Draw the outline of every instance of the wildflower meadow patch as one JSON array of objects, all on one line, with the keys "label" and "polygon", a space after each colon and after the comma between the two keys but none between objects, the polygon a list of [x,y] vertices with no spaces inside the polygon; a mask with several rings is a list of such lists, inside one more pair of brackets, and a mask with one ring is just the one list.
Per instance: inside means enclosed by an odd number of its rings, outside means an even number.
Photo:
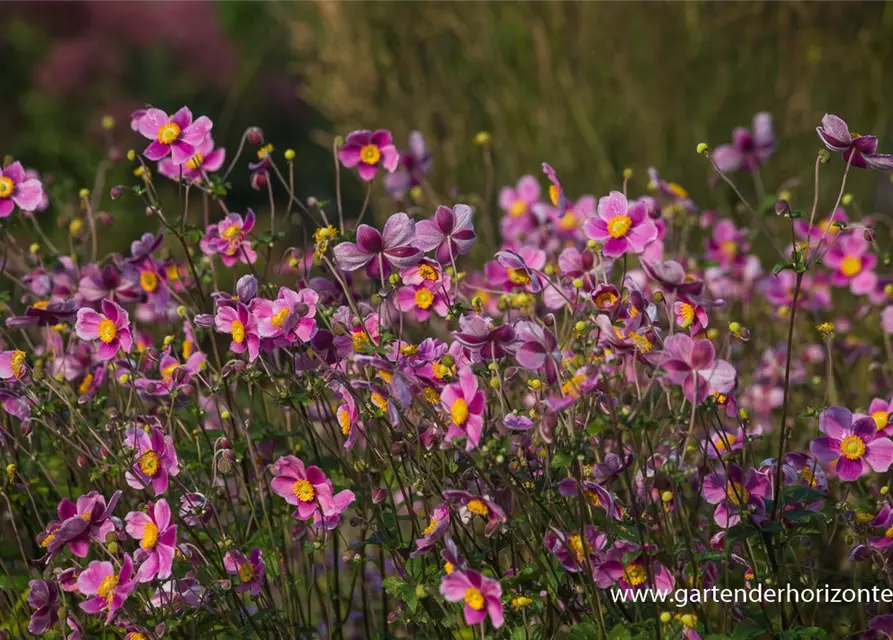
[{"label": "wildflower meadow patch", "polygon": [[[147,107],[132,115],[131,182],[103,188],[105,167],[97,169],[97,189],[65,194],[12,158],[0,170],[4,320],[0,353],[2,573],[1,636],[12,638],[494,638],[517,639],[893,638],[893,504],[889,492],[893,447],[893,280],[890,220],[869,210],[846,186],[852,171],[893,172],[883,141],[855,133],[835,114],[818,121],[812,184],[795,190],[772,173],[772,158],[786,149],[766,111],[722,145],[695,144],[709,177],[716,210],[670,180],[672,166],[594,186],[591,194],[567,193],[558,168],[545,163],[498,191],[493,185],[489,133],[475,136],[483,158],[482,182],[436,192],[436,165],[422,133],[413,132],[403,149],[387,129],[352,131],[333,142],[335,184],[354,181],[367,193],[362,205],[303,192],[292,152],[251,126],[234,150],[215,145],[212,116]],[[110,198],[149,218],[156,229],[131,240],[129,255],[105,252],[103,203]],[[257,201],[236,211],[228,202],[234,180],[252,186]],[[64,244],[45,231],[63,211],[69,223]],[[835,184],[836,201],[820,199],[819,181]]]}]

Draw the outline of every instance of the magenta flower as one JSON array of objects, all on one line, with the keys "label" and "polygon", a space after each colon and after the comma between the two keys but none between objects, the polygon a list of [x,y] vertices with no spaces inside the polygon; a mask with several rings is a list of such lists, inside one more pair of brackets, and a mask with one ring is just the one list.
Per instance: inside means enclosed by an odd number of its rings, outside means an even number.
[{"label": "magenta flower", "polygon": [[491,622],[495,628],[501,627],[504,620],[503,607],[501,602],[502,590],[499,581],[487,577],[476,571],[470,570],[455,570],[441,580],[440,593],[449,602],[464,602],[464,618],[467,625],[476,625],[482,622],[489,616]]},{"label": "magenta flower", "polygon": [[877,153],[878,142],[876,137],[872,135],[861,135],[850,131],[847,123],[836,115],[825,114],[820,125],[816,129],[821,140],[830,151],[841,152],[843,161],[860,168],[868,168],[876,171],[887,172],[893,171],[893,155]]},{"label": "magenta flower", "polygon": [[334,255],[339,267],[345,271],[354,271],[365,266],[369,277],[384,279],[390,272],[390,268],[405,269],[419,262],[424,252],[413,246],[415,234],[415,225],[406,213],[399,212],[391,216],[386,223],[382,233],[368,225],[362,224],[357,228],[356,243],[348,242],[341,243],[334,248]]},{"label": "magenta flower", "polygon": [[446,385],[441,393],[440,399],[442,408],[450,414],[450,423],[445,439],[448,442],[457,437],[467,437],[466,450],[472,450],[479,445],[483,427],[483,413],[486,406],[484,391],[479,390],[477,379],[470,367],[463,367],[459,372],[459,382]]},{"label": "magenta flower", "polygon": [[98,339],[101,343],[97,355],[100,360],[107,361],[115,357],[119,350],[129,353],[133,343],[128,313],[116,303],[104,298],[101,303],[101,314],[89,308],[82,308],[78,311],[75,329],[78,336],[81,340],[94,341]]},{"label": "magenta flower", "polygon": [[153,503],[149,502],[148,513],[137,511],[130,512],[125,516],[126,530],[131,537],[139,541],[139,548],[136,552],[135,559],[139,564],[136,576],[137,582],[148,582],[155,578],[164,579],[170,577],[175,553],[177,526],[171,524],[171,511],[165,498]]},{"label": "magenta flower", "polygon": [[665,593],[671,591],[675,585],[675,579],[669,570],[654,558],[647,559],[644,553],[635,553],[640,550],[636,545],[619,540],[612,549],[608,552],[607,559],[594,569],[595,582],[599,588],[608,588],[614,585],[625,593],[642,589],[653,588]]},{"label": "magenta flower", "polygon": [[339,383],[332,383],[333,390],[341,396],[344,402],[335,409],[335,416],[342,433],[346,438],[344,445],[345,450],[351,450],[359,439],[363,427],[356,402],[352,394],[344,386]]},{"label": "magenta flower", "polygon": [[487,520],[484,532],[488,538],[495,532],[499,525],[506,522],[506,515],[503,509],[493,501],[483,496],[476,495],[468,491],[460,490],[444,490],[441,495],[451,503],[459,504],[464,510],[459,512],[463,520],[476,515]]},{"label": "magenta flower", "polygon": [[193,116],[190,110],[184,106],[171,117],[160,109],[152,108],[147,109],[138,122],[138,129],[141,135],[152,141],[142,154],[151,161],[158,161],[170,154],[173,165],[178,166],[188,162],[194,157],[202,143],[211,131],[213,124],[208,117],[202,116],[193,122]]},{"label": "magenta flower", "polygon": [[430,172],[433,162],[433,157],[428,149],[423,136],[420,131],[411,131],[409,138],[409,148],[399,151],[399,164],[396,172],[388,174],[385,178],[385,189],[393,197],[397,199],[402,198],[411,188],[421,185],[424,176]]},{"label": "magenta flower", "polygon": [[239,576],[240,583],[236,588],[237,594],[246,591],[250,591],[251,596],[255,597],[259,595],[265,581],[266,565],[260,549],[256,547],[251,552],[250,557],[246,557],[241,551],[236,550],[227,552],[224,557],[224,566],[228,574]]},{"label": "magenta flower", "polygon": [[104,542],[106,535],[114,530],[114,526],[110,519],[120,497],[121,491],[115,492],[107,503],[105,499],[100,493],[93,491],[78,498],[76,504],[67,498],[61,500],[56,510],[60,521],[49,523],[46,534],[41,541],[41,546],[47,549],[49,557],[54,556],[63,546],[67,545],[72,554],[80,558],[85,558],[89,552],[89,544],[91,540]]},{"label": "magenta flower", "polygon": [[232,339],[229,349],[235,353],[243,353],[247,350],[251,362],[257,358],[259,352],[260,340],[256,316],[241,302],[237,302],[235,306],[221,304],[218,308],[214,319],[216,330],[221,333],[230,334]]},{"label": "magenta flower", "polygon": [[586,220],[583,229],[587,237],[602,244],[604,256],[615,258],[627,253],[641,254],[649,243],[657,238],[658,231],[653,221],[648,217],[646,207],[642,202],[636,201],[630,204],[622,192],[612,191],[609,196],[600,197],[597,208],[597,216]]},{"label": "magenta flower", "polygon": [[540,193],[540,184],[533,175],[526,175],[521,177],[515,187],[505,187],[501,189],[499,196],[499,207],[507,213],[510,218],[517,219],[523,218],[532,211],[532,206],[539,201]]},{"label": "magenta flower", "polygon": [[377,174],[380,166],[384,168],[388,173],[392,173],[397,169],[400,157],[393,143],[391,133],[386,130],[377,130],[373,132],[366,130],[358,130],[348,134],[343,146],[338,150],[338,158],[345,167],[350,168],[356,167],[360,178],[367,182],[373,180]]},{"label": "magenta flower", "polygon": [[874,421],[878,432],[881,432],[888,436],[893,430],[893,423],[889,420],[893,414],[893,397],[890,401],[886,401],[881,398],[874,398],[871,402],[868,409],[868,414]]},{"label": "magenta flower", "polygon": [[708,324],[709,320],[705,308],[693,300],[681,294],[678,299],[673,303],[673,307],[676,323],[683,329],[689,330],[692,336],[702,331]]},{"label": "magenta flower", "polygon": [[175,476],[179,474],[179,468],[177,455],[171,436],[165,436],[160,428],[153,425],[148,432],[142,428],[136,427],[127,430],[124,446],[133,449],[134,464],[125,474],[125,479],[132,488],[140,490],[151,488],[156,496],[163,494],[167,490],[170,476]]},{"label": "magenta flower", "polygon": [[0,351],[0,379],[7,380],[18,380],[22,378],[27,371],[27,357],[25,352],[20,350],[9,350],[5,351]]},{"label": "magenta flower", "polygon": [[534,322],[522,319],[515,324],[515,330],[519,344],[515,351],[515,358],[520,366],[528,370],[538,372],[544,372],[549,384],[553,384],[559,379],[562,357],[555,335],[547,329]]},{"label": "magenta flower", "polygon": [[353,492],[345,490],[334,495],[332,481],[316,466],[305,467],[301,460],[293,456],[286,456],[278,459],[273,466],[274,477],[271,481],[271,488],[276,495],[285,498],[286,502],[297,507],[293,515],[300,520],[306,520],[313,517],[315,525],[322,522],[327,530],[335,527],[341,514],[355,498]]},{"label": "magenta flower", "polygon": [[422,537],[416,540],[417,549],[409,555],[411,557],[416,557],[424,553],[433,546],[438,540],[444,536],[449,528],[451,520],[448,504],[444,502],[434,508],[429,523],[422,533]]},{"label": "magenta flower", "polygon": [[93,306],[104,298],[120,304],[130,304],[138,302],[143,298],[143,292],[138,281],[134,278],[136,270],[128,269],[123,273],[115,264],[107,264],[101,269],[95,264],[91,263],[84,266],[78,283],[77,300],[83,303]]},{"label": "magenta flower", "polygon": [[893,637],[893,614],[877,615],[870,621],[868,630],[859,636],[859,640],[888,640]]},{"label": "magenta flower", "polygon": [[708,503],[717,505],[714,514],[714,520],[719,526],[724,528],[733,526],[739,523],[741,519],[739,513],[749,509],[758,512],[764,512],[764,498],[770,497],[770,484],[768,478],[752,469],[748,469],[746,477],[740,466],[729,464],[727,474],[719,471],[704,477],[702,492],[704,498]]},{"label": "magenta flower", "polygon": [[814,439],[810,444],[810,450],[817,459],[835,469],[839,478],[844,481],[854,481],[873,470],[877,472],[886,472],[893,462],[893,441],[877,431],[877,426],[871,417],[855,418],[847,408],[832,406],[821,413],[819,420],[819,429],[826,435]]},{"label": "magenta flower", "polygon": [[700,296],[704,288],[704,282],[688,275],[682,265],[675,261],[653,261],[642,259],[641,264],[643,270],[650,278],[654,280],[667,292],[678,292],[688,295]]},{"label": "magenta flower", "polygon": [[605,532],[597,533],[595,527],[587,524],[584,528],[583,535],[580,535],[579,530],[573,533],[567,533],[551,527],[544,537],[543,546],[551,552],[568,572],[577,573],[583,571],[588,563],[590,567],[596,566],[599,552],[604,548],[606,541]]},{"label": "magenta flower", "polygon": [[453,332],[453,337],[457,343],[471,352],[479,361],[484,360],[488,362],[504,357],[506,354],[514,351],[516,339],[516,334],[513,327],[507,324],[495,328],[491,319],[475,315],[469,316],[462,315],[459,320],[460,332]]},{"label": "magenta flower", "polygon": [[880,536],[869,536],[868,541],[869,545],[874,548],[883,550],[889,548],[893,543],[893,510],[889,504],[885,503],[873,520],[869,524],[871,527],[883,529],[883,534]]},{"label": "magenta flower", "polygon": [[528,245],[518,247],[517,251],[507,250],[498,251],[494,256],[496,260],[485,263],[484,273],[490,287],[503,288],[508,291],[518,288],[522,288],[534,293],[541,291],[543,287],[542,277],[537,273],[544,268],[546,261],[546,253],[541,249]]},{"label": "magenta flower", "polygon": [[136,585],[133,575],[133,563],[130,554],[125,554],[120,570],[117,574],[112,563],[107,561],[92,561],[86,569],[79,574],[77,581],[77,586],[80,593],[85,596],[94,596],[78,606],[87,613],[94,614],[103,611],[109,611],[105,622],[109,625]]},{"label": "magenta flower", "polygon": [[276,300],[272,301],[260,298],[252,299],[250,308],[257,321],[258,334],[261,338],[268,339],[284,338],[287,343],[292,343],[296,339],[305,343],[310,341],[319,329],[315,318],[319,296],[313,289],[305,288],[297,292],[285,287],[281,287]]},{"label": "magenta flower", "polygon": [[713,228],[711,236],[705,241],[706,249],[704,259],[717,262],[721,267],[728,268],[738,265],[742,265],[746,259],[746,255],[750,250],[750,244],[746,241],[747,229],[737,229],[731,220],[722,219]]},{"label": "magenta flower", "polygon": [[33,212],[41,206],[44,196],[42,184],[37,178],[29,178],[20,162],[15,162],[5,167],[0,167],[0,219],[8,217],[13,213],[15,206],[26,212]]},{"label": "magenta flower", "polygon": [[760,112],[753,117],[752,131],[742,127],[736,128],[733,132],[733,143],[718,146],[712,153],[713,160],[722,172],[732,172],[741,170],[750,171],[756,169],[762,164],[774,153],[776,146],[776,140],[772,118],[768,112]]},{"label": "magenta flower", "polygon": [[440,317],[446,317],[448,310],[448,298],[432,286],[421,285],[402,287],[398,290],[395,299],[395,304],[400,311],[406,313],[412,312],[417,322],[426,322],[434,310]]},{"label": "magenta flower", "polygon": [[826,265],[834,270],[830,283],[835,286],[849,286],[853,294],[858,295],[868,294],[873,291],[879,281],[877,275],[873,270],[877,263],[877,257],[870,250],[870,245],[861,234],[846,234],[833,244],[824,256],[823,261]]},{"label": "magenta flower", "polygon": [[42,635],[55,626],[59,619],[57,613],[59,606],[58,598],[59,592],[55,583],[44,580],[30,580],[27,600],[30,607],[34,610],[29,620],[28,629],[29,633],[36,635]]},{"label": "magenta flower", "polygon": [[249,208],[243,221],[241,214],[231,213],[219,223],[210,225],[200,243],[200,248],[205,255],[219,254],[224,265],[228,267],[232,267],[239,262],[243,264],[252,264],[258,259],[247,236],[252,230],[255,224],[255,213]]},{"label": "magenta flower", "polygon": [[134,386],[149,395],[158,396],[168,395],[176,391],[189,392],[189,385],[192,381],[193,376],[199,373],[204,366],[207,360],[206,356],[200,352],[192,353],[183,365],[172,353],[169,346],[162,354],[158,368],[162,379],[139,378],[134,381]]},{"label": "magenta flower", "polygon": [[442,264],[450,264],[460,255],[468,253],[471,249],[476,239],[472,218],[473,212],[470,206],[463,204],[457,204],[451,209],[445,206],[439,206],[435,212],[433,219],[420,221],[415,226],[415,233],[414,246],[425,252],[435,250],[435,258]]},{"label": "magenta flower", "polygon": [[737,384],[737,374],[733,366],[725,360],[717,360],[714,345],[706,339],[696,341],[684,334],[678,333],[667,338],[664,343],[666,359],[659,365],[665,370],[670,381],[682,386],[684,396],[695,405],[702,403],[710,393],[729,394]]},{"label": "magenta flower", "polygon": [[203,179],[204,175],[218,171],[224,163],[226,153],[224,148],[216,148],[213,139],[209,133],[197,147],[194,155],[184,162],[177,165],[171,158],[164,157],[158,164],[159,173],[170,179],[178,181],[182,178],[187,180],[196,181]]}]

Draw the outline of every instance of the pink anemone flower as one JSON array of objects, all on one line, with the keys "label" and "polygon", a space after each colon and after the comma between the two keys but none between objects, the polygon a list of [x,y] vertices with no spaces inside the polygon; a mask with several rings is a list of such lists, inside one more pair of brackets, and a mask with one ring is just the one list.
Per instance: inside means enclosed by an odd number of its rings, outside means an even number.
[{"label": "pink anemone flower", "polygon": [[171,512],[167,500],[161,499],[154,503],[149,503],[148,513],[137,511],[128,513],[125,517],[125,529],[130,536],[139,541],[139,548],[136,552],[135,559],[139,564],[136,576],[137,582],[148,582],[155,578],[166,579],[170,577],[175,553],[177,526],[171,524]]},{"label": "pink anemone flower", "polygon": [[5,167],[0,167],[0,219],[8,217],[13,213],[15,206],[26,212],[33,212],[40,207],[44,197],[43,186],[37,178],[30,178],[20,162],[15,162]]},{"label": "pink anemone flower", "polygon": [[466,624],[475,625],[481,623],[489,616],[491,622],[495,628],[501,627],[504,621],[503,607],[501,602],[502,590],[499,581],[487,577],[476,571],[470,570],[455,570],[441,580],[440,593],[448,602],[465,602],[463,611]]},{"label": "pink anemone flower", "polygon": [[665,370],[670,381],[682,386],[684,396],[691,402],[697,405],[701,403],[712,393],[729,394],[737,385],[737,374],[733,366],[726,361],[716,359],[715,346],[708,340],[694,340],[686,334],[677,333],[665,340],[664,347],[667,358],[659,365]]},{"label": "pink anemone flower", "polygon": [[380,129],[373,132],[368,130],[359,130],[351,132],[338,152],[338,158],[345,167],[350,168],[356,167],[361,180],[368,182],[374,179],[381,167],[390,174],[397,170],[400,158],[399,154],[394,144],[390,131]]},{"label": "pink anemone flower", "polygon": [[79,605],[82,610],[91,614],[108,611],[106,624],[110,624],[136,585],[133,575],[133,562],[130,554],[125,554],[120,570],[116,572],[113,563],[106,561],[92,561],[86,569],[79,574],[77,581],[78,591],[83,595],[92,597]]},{"label": "pink anemone flower", "polygon": [[635,201],[630,204],[622,192],[612,191],[609,195],[599,199],[596,217],[590,218],[585,222],[583,228],[587,237],[603,244],[603,254],[608,257],[615,258],[627,253],[641,254],[649,243],[656,239],[658,235],[657,227],[647,214],[645,203]]},{"label": "pink anemone flower", "polygon": [[132,488],[140,490],[151,488],[156,496],[163,494],[167,490],[170,476],[175,476],[179,474],[179,468],[177,455],[171,436],[165,436],[160,428],[153,426],[148,433],[144,429],[135,427],[128,430],[125,438],[124,445],[132,449],[135,462],[129,471],[125,472],[125,479]]},{"label": "pink anemone flower", "polygon": [[248,590],[253,598],[259,595],[265,580],[266,566],[261,550],[255,547],[251,552],[250,556],[246,557],[241,551],[236,550],[227,552],[224,557],[224,566],[228,574],[239,576],[240,582],[236,589],[237,594]]},{"label": "pink anemone flower", "polygon": [[871,417],[854,418],[853,414],[846,408],[833,406],[821,413],[819,420],[819,429],[826,435],[815,439],[810,444],[810,450],[820,462],[832,465],[840,479],[844,481],[854,481],[873,470],[877,472],[886,472],[893,463],[893,441],[878,432],[877,426]]},{"label": "pink anemone flower", "polygon": [[138,129],[141,135],[152,141],[143,153],[149,160],[158,161],[169,155],[174,165],[182,165],[194,157],[199,147],[211,131],[213,123],[207,116],[202,116],[193,122],[193,115],[185,105],[172,116],[157,108],[148,108],[138,121]]},{"label": "pink anemone flower", "polygon": [[448,442],[455,438],[464,436],[467,438],[466,449],[470,451],[479,445],[483,427],[483,414],[485,407],[485,393],[478,388],[478,381],[470,367],[463,367],[459,373],[459,382],[446,385],[441,393],[441,406],[450,415],[450,423],[445,439]]},{"label": "pink anemone flower", "polygon": [[81,340],[94,341],[98,339],[101,343],[97,353],[99,360],[108,361],[115,357],[119,349],[127,353],[131,350],[133,342],[128,313],[116,303],[104,298],[101,303],[101,314],[89,308],[82,308],[78,311],[75,329],[78,336]]}]

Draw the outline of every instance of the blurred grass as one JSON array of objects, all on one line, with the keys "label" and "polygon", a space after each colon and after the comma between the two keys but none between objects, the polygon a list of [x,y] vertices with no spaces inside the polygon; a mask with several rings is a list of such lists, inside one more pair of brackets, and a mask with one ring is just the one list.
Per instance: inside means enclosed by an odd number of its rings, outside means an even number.
[{"label": "blurred grass", "polygon": [[[707,191],[707,163],[693,151],[702,139],[713,146],[729,141],[733,126],[748,126],[755,111],[770,110],[783,143],[766,170],[769,189],[794,176],[806,179],[802,198],[811,200],[812,163],[819,145],[813,129],[826,111],[838,113],[857,131],[881,136],[881,151],[893,151],[888,111],[893,91],[888,72],[893,65],[893,3],[721,2],[490,3],[322,2],[277,6],[277,14],[289,28],[295,68],[303,77],[302,96],[331,121],[332,134],[359,128],[390,127],[402,146],[413,127],[425,132],[435,153],[435,183],[440,189],[481,184],[480,151],[470,142],[477,130],[491,131],[499,185],[529,172],[538,174],[541,160],[553,163],[572,193],[603,193],[619,184],[623,167],[633,167],[644,189],[646,167],[657,166],[667,178],[682,182],[697,198]],[[875,177],[859,171],[852,188],[870,187]],[[836,177],[823,185],[830,191],[839,186]]]}]

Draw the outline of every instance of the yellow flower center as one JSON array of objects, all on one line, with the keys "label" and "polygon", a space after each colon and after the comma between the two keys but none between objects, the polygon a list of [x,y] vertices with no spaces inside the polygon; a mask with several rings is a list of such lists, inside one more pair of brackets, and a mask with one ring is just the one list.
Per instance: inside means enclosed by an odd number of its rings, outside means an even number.
[{"label": "yellow flower center", "polygon": [[852,435],[844,438],[840,444],[840,453],[846,458],[850,460],[858,460],[865,454],[866,448],[864,441],[858,436]]},{"label": "yellow flower center", "polygon": [[568,545],[574,556],[577,562],[582,562],[584,557],[585,547],[581,535],[572,535],[568,541]]},{"label": "yellow flower center", "polygon": [[430,387],[425,387],[422,392],[422,397],[430,404],[437,404],[439,401],[439,395],[436,390]]},{"label": "yellow flower center", "polygon": [[750,495],[749,491],[745,489],[741,483],[734,482],[730,482],[726,492],[727,498],[730,503],[736,506],[740,506],[745,504],[749,501]]},{"label": "yellow flower center", "polygon": [[242,582],[245,583],[251,582],[253,579],[255,574],[253,566],[248,562],[246,562],[239,567],[238,572],[239,577]]},{"label": "yellow flower center", "polygon": [[8,198],[12,195],[15,186],[13,181],[8,177],[4,176],[0,176],[0,198]]},{"label": "yellow flower center", "polygon": [[372,392],[371,397],[372,403],[382,411],[387,413],[388,409],[388,401],[385,396],[378,392]]},{"label": "yellow flower center", "polygon": [[628,337],[634,344],[639,351],[644,354],[649,352],[653,349],[653,345],[648,338],[634,331],[630,331]]},{"label": "yellow flower center", "polygon": [[12,355],[10,361],[10,367],[15,377],[20,377],[24,371],[26,359],[26,352],[19,350],[15,350]]},{"label": "yellow flower center", "polygon": [[369,339],[363,330],[353,332],[352,341],[352,346],[355,351],[359,351],[363,349],[363,347],[369,343]]},{"label": "yellow flower center", "polygon": [[138,632],[130,632],[125,636],[125,640],[150,640],[145,634]]},{"label": "yellow flower center", "polygon": [[888,412],[884,411],[877,411],[870,414],[876,425],[877,430],[883,429],[887,426],[888,420]]},{"label": "yellow flower center", "polygon": [[818,482],[812,469],[805,467],[800,474],[801,478],[807,483],[807,485],[814,488],[817,487]]},{"label": "yellow flower center", "polygon": [[414,356],[418,354],[420,348],[416,345],[410,344],[405,344],[400,347],[399,351],[401,355],[408,357]]},{"label": "yellow flower center", "polygon": [[271,325],[275,327],[280,327],[284,324],[290,313],[290,309],[285,308],[275,313],[271,318]]},{"label": "yellow flower center", "polygon": [[518,596],[513,598],[511,602],[513,609],[517,610],[527,606],[533,603],[533,599],[525,596]]},{"label": "yellow flower center", "polygon": [[53,533],[49,533],[43,540],[40,544],[41,547],[46,548],[50,545],[55,538],[55,534]]},{"label": "yellow flower center", "polygon": [[579,397],[580,387],[586,378],[584,374],[580,373],[581,374],[576,374],[569,380],[562,384],[561,388],[563,395],[573,397]]},{"label": "yellow flower center", "polygon": [[892,527],[887,528],[884,533],[885,537],[889,538],[893,538],[893,526],[890,526]]},{"label": "yellow flower center", "polygon": [[450,408],[450,413],[453,423],[458,426],[462,426],[467,422],[469,414],[468,404],[464,398],[457,398],[452,404]]},{"label": "yellow flower center", "polygon": [[158,539],[158,527],[152,522],[145,523],[144,532],[144,537],[140,543],[140,547],[145,550],[151,550],[156,546]]},{"label": "yellow flower center", "polygon": [[584,489],[584,494],[591,506],[596,507],[600,507],[600,499],[598,494],[595,490]]},{"label": "yellow flower center", "polygon": [[478,499],[473,499],[468,502],[466,506],[469,511],[482,517],[488,517],[489,513],[489,510],[486,504],[482,501]]},{"label": "yellow flower center", "polygon": [[636,563],[628,564],[624,571],[624,580],[631,586],[636,586],[646,582],[648,575],[646,569],[642,564]]},{"label": "yellow flower center", "polygon": [[694,323],[695,317],[695,310],[693,306],[687,303],[681,303],[679,313],[683,320],[683,328],[687,328],[689,326]]},{"label": "yellow flower center", "polygon": [[271,144],[266,144],[261,146],[256,153],[258,159],[261,160],[265,159],[268,156],[274,151],[274,146]]},{"label": "yellow flower center", "polygon": [[165,144],[170,144],[174,142],[179,138],[181,131],[180,127],[175,123],[169,122],[158,129],[157,138],[158,142]]},{"label": "yellow flower center", "polygon": [[115,575],[108,575],[102,579],[97,590],[97,595],[110,601],[114,595],[114,591],[118,583],[118,577]]},{"label": "yellow flower center", "polygon": [[578,225],[578,220],[575,214],[571,211],[567,211],[565,215],[560,218],[557,222],[559,228],[565,231],[569,231],[575,229]]},{"label": "yellow flower center", "polygon": [[416,291],[415,296],[415,303],[418,308],[425,310],[431,307],[434,300],[434,296],[428,289],[423,288]]},{"label": "yellow flower center", "polygon": [[345,436],[349,434],[351,427],[350,419],[350,415],[347,409],[343,407],[339,407],[337,411],[337,419],[340,426],[342,432]]},{"label": "yellow flower center", "polygon": [[361,150],[361,159],[365,164],[372,165],[377,164],[381,157],[381,153],[379,147],[373,144],[365,145]]},{"label": "yellow flower center", "polygon": [[848,277],[853,277],[862,271],[862,261],[860,257],[852,256],[846,256],[842,261],[840,265],[840,269],[843,274]]},{"label": "yellow flower center", "polygon": [[241,232],[241,227],[237,224],[232,224],[227,226],[221,234],[223,238],[231,242],[239,236]]},{"label": "yellow flower center", "polygon": [[393,378],[394,373],[389,371],[383,370],[378,370],[378,374],[385,382],[390,383]]},{"label": "yellow flower center", "polygon": [[139,468],[146,476],[153,477],[158,473],[159,467],[159,462],[158,455],[153,451],[147,451],[140,456],[139,463]]},{"label": "yellow flower center", "polygon": [[473,609],[478,611],[483,610],[485,603],[484,597],[480,590],[473,587],[470,587],[466,589],[464,596],[465,603]]},{"label": "yellow flower center", "polygon": [[193,351],[194,345],[192,341],[188,339],[183,341],[182,350],[182,358],[187,359],[192,355]]},{"label": "yellow flower center", "polygon": [[171,264],[166,267],[166,274],[169,280],[175,281],[179,279],[179,267],[175,264]]},{"label": "yellow flower center", "polygon": [[453,564],[449,562],[445,562],[444,566],[444,570],[447,575],[451,574],[454,570],[454,566]]},{"label": "yellow flower center", "polygon": [[607,291],[599,294],[595,297],[594,301],[597,307],[602,308],[606,308],[611,306],[618,300],[618,296],[611,292]]},{"label": "yellow flower center", "polygon": [[437,271],[431,266],[427,264],[423,264],[418,267],[418,272],[419,276],[426,280],[431,281],[436,281],[438,277]]},{"label": "yellow flower center", "polygon": [[685,199],[689,197],[689,193],[680,184],[673,182],[667,183],[668,190],[676,197],[680,199]]},{"label": "yellow flower center", "polygon": [[731,257],[736,257],[738,250],[738,244],[734,241],[729,240],[725,241],[721,244],[721,250],[726,256]]},{"label": "yellow flower center", "polygon": [[525,285],[531,283],[531,278],[525,270],[519,269],[507,268],[507,276],[512,283],[519,285]]},{"label": "yellow flower center", "polygon": [[630,229],[632,222],[628,215],[618,215],[611,218],[608,222],[607,227],[609,234],[612,238],[618,239],[624,237]]},{"label": "yellow flower center", "polygon": [[524,215],[527,211],[527,203],[520,199],[516,199],[518,200],[513,201],[509,208],[508,212],[511,217],[518,218]]},{"label": "yellow flower center", "polygon": [[432,372],[435,377],[439,380],[445,380],[453,376],[455,372],[455,368],[444,364],[437,362],[432,365]]},{"label": "yellow flower center", "polygon": [[232,338],[235,343],[240,344],[245,340],[245,329],[244,325],[241,321],[237,320],[232,320],[231,331]]},{"label": "yellow flower center", "polygon": [[556,185],[552,184],[549,188],[549,194],[552,205],[557,207],[559,203],[560,195],[560,190]]},{"label": "yellow flower center", "polygon": [[158,279],[156,274],[151,271],[143,271],[140,275],[140,284],[143,290],[149,293],[153,292],[158,287]]},{"label": "yellow flower center", "polygon": [[177,363],[173,363],[163,368],[162,368],[161,372],[163,380],[168,381],[172,379],[174,372],[181,366]]},{"label": "yellow flower center", "polygon": [[49,305],[50,301],[48,300],[40,300],[35,302],[32,306],[33,308],[37,309],[42,310],[46,309]]},{"label": "yellow flower center", "polygon": [[439,521],[437,517],[432,517],[430,522],[423,532],[423,535],[428,535],[432,533],[435,529]]},{"label": "yellow flower center", "polygon": [[298,479],[293,486],[293,493],[300,501],[305,503],[310,502],[315,498],[315,491],[312,485],[305,479]]},{"label": "yellow flower center", "polygon": [[728,447],[730,450],[733,444],[737,441],[737,437],[733,435],[726,435],[718,439],[715,444],[716,448],[720,453],[726,450],[728,443]]},{"label": "yellow flower center", "polygon": [[202,165],[204,161],[204,156],[200,153],[195,153],[185,164],[186,168],[193,170],[198,170]]},{"label": "yellow flower center", "polygon": [[101,341],[107,344],[112,342],[117,337],[117,328],[114,322],[107,318],[103,318],[100,322],[98,328],[98,334]]}]

